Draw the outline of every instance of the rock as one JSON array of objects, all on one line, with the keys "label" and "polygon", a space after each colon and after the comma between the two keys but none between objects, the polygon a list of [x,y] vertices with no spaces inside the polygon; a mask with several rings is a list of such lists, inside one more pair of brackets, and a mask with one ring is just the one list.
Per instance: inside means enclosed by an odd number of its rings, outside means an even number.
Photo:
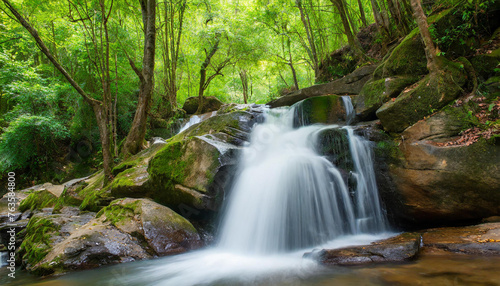
[{"label": "rock", "polygon": [[[42,210],[43,208],[52,207],[55,205],[58,197],[53,193],[46,189],[40,189],[29,194],[29,195],[26,199],[22,200],[19,206],[19,211],[23,212],[27,210],[32,210],[30,211],[38,210]],[[62,188],[58,188],[58,190]],[[61,194],[57,192],[59,195]],[[65,187],[61,186],[63,188]]]},{"label": "rock", "polygon": [[236,161],[229,160],[225,161],[221,160],[224,156],[231,158],[236,158],[239,148],[233,145],[222,142],[212,135],[205,135],[188,138],[186,140],[170,143],[164,148],[151,160],[148,171],[151,176],[151,184],[152,188],[155,192],[150,196],[156,200],[175,209],[179,209],[184,205],[198,209],[215,211],[220,207],[226,183],[218,178],[227,178],[224,174],[228,169],[222,168],[227,165],[235,165]]},{"label": "rock", "polygon": [[317,96],[338,94],[339,95],[355,95],[359,93],[366,82],[371,79],[371,75],[374,71],[376,67],[375,65],[370,65],[359,68],[350,74],[342,78],[329,83],[317,85],[301,89],[279,98],[268,103],[269,106],[273,108],[284,106],[290,106],[304,99]]},{"label": "rock", "polygon": [[452,227],[432,229],[426,231],[423,235],[423,247],[422,249],[425,254],[441,254],[445,252],[473,255],[479,255],[483,256],[490,255],[500,255],[500,223],[487,223],[473,226],[463,227]]},{"label": "rock", "polygon": [[[385,57],[383,61],[378,67],[373,74],[374,81],[375,80],[396,76],[418,76],[428,74],[427,66],[426,68],[427,62],[425,54],[424,45],[419,32],[418,28],[415,28]],[[447,29],[458,25],[456,21],[461,21],[460,16],[453,13],[454,9],[447,9],[427,18],[427,22],[434,27],[436,34],[443,35],[447,33]]]},{"label": "rock", "polygon": [[405,90],[393,101],[389,101],[377,110],[376,114],[385,129],[391,132],[400,132],[430,114],[446,105],[457,97],[463,92],[462,88],[467,82],[466,75],[460,64],[454,63],[443,59],[445,63],[444,68],[444,73],[437,75],[428,75],[417,84],[414,88]]},{"label": "rock", "polygon": [[352,266],[379,263],[401,262],[416,258],[420,248],[420,234],[416,233],[407,233],[385,240],[373,243],[370,245],[349,247],[345,248],[329,250],[322,250],[316,254],[313,254],[319,262],[325,265]]},{"label": "rock", "polygon": [[[23,262],[26,266],[28,270],[37,272],[37,265],[47,254],[54,246],[62,241],[74,231],[91,220],[95,215],[95,213],[86,212],[76,216],[70,213],[49,215],[41,213],[34,215],[29,221],[26,228],[26,235],[20,247],[19,252],[22,258]],[[45,275],[43,271],[37,274]]]},{"label": "rock", "polygon": [[359,95],[354,98],[354,103],[357,115],[361,120],[367,120],[374,119],[376,110],[389,100],[396,97],[407,87],[418,81],[419,78],[414,76],[395,76],[376,80],[370,80],[364,85]]},{"label": "rock", "polygon": [[[204,98],[204,107],[201,113],[205,113],[215,111],[219,109],[222,105],[222,102],[215,97],[213,96],[207,96],[205,97]],[[187,98],[182,108],[188,114],[193,114],[197,112],[199,103],[198,100],[200,99],[197,97],[191,97]]]},{"label": "rock", "polygon": [[119,263],[178,253],[199,247],[201,243],[200,238],[193,226],[185,219],[168,208],[146,199],[137,199],[125,198],[113,202],[97,214],[93,213],[88,213],[78,216],[56,215],[33,219],[27,229],[27,239],[22,247],[25,252],[24,258],[28,264],[28,270],[39,275],[46,275],[56,273],[61,273],[71,270],[80,270],[98,267],[103,265]]},{"label": "rock", "polygon": [[331,124],[346,120],[346,112],[342,101],[339,96],[333,95],[328,95],[324,96],[320,96],[308,98],[298,103],[297,103],[294,116],[294,127],[305,126],[318,123],[325,124]]},{"label": "rock", "polygon": [[444,110],[424,121],[419,122],[406,130],[403,134],[404,141],[400,142],[399,151],[402,155],[400,161],[392,164],[388,173],[391,178],[391,183],[396,191],[387,196],[385,200],[388,209],[396,210],[396,216],[406,224],[424,226],[439,225],[476,220],[500,214],[500,194],[498,186],[500,185],[500,146],[489,144],[484,139],[470,145],[440,147],[435,143],[446,141],[459,132],[463,127],[462,123]]}]

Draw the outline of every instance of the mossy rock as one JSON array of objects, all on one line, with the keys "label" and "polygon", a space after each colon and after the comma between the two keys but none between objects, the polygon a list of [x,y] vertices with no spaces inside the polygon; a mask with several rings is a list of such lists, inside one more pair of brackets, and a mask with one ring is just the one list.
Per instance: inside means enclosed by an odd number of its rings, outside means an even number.
[{"label": "mossy rock", "polygon": [[[394,48],[390,54],[375,71],[373,76],[375,80],[401,75],[417,76],[428,74],[427,66],[426,68],[427,62],[425,54],[424,45],[419,32],[418,28],[415,28]],[[441,27],[446,27],[450,21],[454,22],[456,17],[452,14],[453,9],[448,9],[427,18],[427,22],[432,25],[436,26],[438,31],[441,31]]]},{"label": "mossy rock", "polygon": [[496,75],[500,75],[500,49],[498,49],[493,52],[495,53],[478,55],[472,58],[470,61],[475,70],[477,74],[481,79],[485,80]]},{"label": "mossy rock", "polygon": [[35,265],[43,259],[53,246],[54,238],[60,228],[61,227],[57,225],[49,218],[38,215],[34,215],[30,220],[26,229],[26,235],[20,247],[20,253],[22,256],[22,260],[26,263],[28,268]]},{"label": "mossy rock", "polygon": [[389,100],[396,97],[407,87],[418,81],[420,77],[410,76],[397,76],[393,77],[385,78],[377,80],[371,80],[365,84],[360,94],[353,99],[357,114],[361,120],[366,120],[375,119],[375,114],[376,110]]},{"label": "mossy rock", "polygon": [[161,203],[174,208],[178,208],[182,204],[200,209],[212,209],[212,193],[211,186],[217,172],[221,165],[219,158],[222,155],[218,148],[199,137],[193,137],[182,141],[175,141],[170,143],[161,150],[151,161],[149,165],[148,172],[151,177],[151,187],[155,192],[152,197]]},{"label": "mossy rock", "polygon": [[81,210],[98,211],[102,208],[108,205],[112,198],[108,187],[103,185],[104,181],[104,174],[102,170],[84,182],[88,185],[82,189],[78,193],[78,197],[82,198],[82,202],[79,206]]},{"label": "mossy rock", "polygon": [[346,112],[341,99],[336,95],[327,95],[325,96],[318,96],[305,99],[295,104],[294,125],[296,127],[309,125],[318,123],[327,124],[332,124],[341,121],[345,121]]},{"label": "mossy rock", "polygon": [[25,199],[20,203],[19,207],[19,211],[23,212],[27,210],[31,210],[32,211],[36,210],[40,210],[44,208],[49,208],[54,207],[56,203],[58,198],[53,194],[45,189],[41,189],[43,190],[38,190],[33,192]]},{"label": "mossy rock", "polygon": [[337,167],[343,170],[347,173],[354,170],[354,165],[350,151],[349,144],[349,140],[347,130],[340,128],[331,128],[320,131],[317,135],[315,147],[318,153],[326,158],[331,162]]},{"label": "mossy rock", "polygon": [[165,255],[177,253],[196,248],[201,244],[200,238],[194,226],[186,219],[167,207],[146,199],[137,199],[126,198],[113,201],[109,206],[103,209],[97,214],[97,218],[102,218],[104,222],[109,222],[122,231],[134,235],[141,235],[157,255]]},{"label": "mossy rock", "polygon": [[[202,113],[210,112],[218,110],[222,105],[222,103],[220,100],[213,96],[206,96],[203,100],[203,108],[201,112]],[[191,97],[187,98],[184,104],[182,109],[188,114],[193,114],[197,112],[199,103],[199,98],[197,97]]]},{"label": "mossy rock", "polygon": [[196,136],[200,136],[208,134],[213,134],[222,133],[226,134],[232,138],[229,143],[237,145],[242,145],[246,140],[247,142],[253,124],[258,120],[258,114],[246,111],[238,110],[216,115],[205,120],[198,124],[192,126],[183,132],[171,138],[168,142],[183,141],[181,140]]},{"label": "mossy rock", "polygon": [[[28,270],[38,275],[59,274],[70,271],[89,269],[106,265],[148,259],[160,256],[176,254],[201,247],[202,242],[196,230],[190,222],[170,209],[166,207],[147,199],[122,198],[112,202],[97,214],[92,212],[91,219],[76,221],[66,217],[66,223],[61,225],[59,231],[61,235],[53,235],[53,237],[43,249],[42,258],[33,261],[34,265],[30,266]],[[63,217],[59,216],[43,221],[51,227],[59,225]],[[69,232],[63,233],[66,228],[70,228]],[[54,228],[50,228],[51,234]],[[72,228],[73,223],[77,226]]]},{"label": "mossy rock", "polygon": [[407,90],[402,93],[393,101],[389,101],[377,110],[376,114],[385,129],[391,132],[400,132],[413,124],[443,107],[453,100],[463,92],[462,87],[468,82],[462,65],[443,59],[443,72],[435,75],[428,75],[419,82],[417,86],[410,90]]}]

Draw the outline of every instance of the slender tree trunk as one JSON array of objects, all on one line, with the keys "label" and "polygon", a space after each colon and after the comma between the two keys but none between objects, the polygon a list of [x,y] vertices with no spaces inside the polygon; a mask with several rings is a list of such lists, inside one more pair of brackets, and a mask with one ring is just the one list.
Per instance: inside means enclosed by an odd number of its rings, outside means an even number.
[{"label": "slender tree trunk", "polygon": [[247,72],[245,69],[241,69],[239,72],[239,74],[242,84],[243,95],[244,103],[247,104],[248,102],[248,79]]},{"label": "slender tree trunk", "polygon": [[211,51],[206,54],[206,57],[200,68],[200,80],[198,97],[199,99],[198,108],[196,113],[201,114],[203,110],[204,101],[203,100],[203,96],[204,92],[208,85],[207,76],[206,78],[207,69],[210,64],[212,58],[215,54],[217,51],[219,47],[220,39],[218,38],[217,37],[216,41],[210,50]]},{"label": "slender tree trunk", "polygon": [[316,79],[319,74],[319,62],[317,53],[316,49],[316,45],[313,32],[312,31],[309,16],[306,10],[302,6],[302,0],[297,0],[296,3],[301,15],[301,21],[303,24],[306,33],[308,45],[306,48],[310,59],[313,65],[314,74]]},{"label": "slender tree trunk", "polygon": [[123,147],[122,153],[125,157],[131,155],[138,153],[142,149],[147,127],[147,118],[150,108],[150,103],[152,94],[154,87],[154,73],[155,55],[156,33],[155,21],[156,17],[156,0],[140,0],[144,29],[144,48],[142,70],[137,69],[132,61],[131,64],[133,68],[140,80],[140,87],[138,104],[132,125]]},{"label": "slender tree trunk", "polygon": [[416,21],[422,38],[425,46],[425,52],[427,60],[427,67],[430,73],[435,75],[439,70],[439,66],[437,58],[437,53],[429,31],[429,27],[427,22],[427,18],[421,6],[420,0],[411,0],[411,3],[414,14],[413,14]]},{"label": "slender tree trunk", "polygon": [[26,30],[31,34],[40,50],[49,60],[59,72],[63,75],[70,84],[82,97],[86,102],[92,106],[99,129],[100,138],[102,146],[103,160],[103,165],[105,178],[104,183],[106,184],[112,177],[111,171],[113,164],[113,162],[110,150],[110,146],[109,117],[106,109],[107,103],[99,101],[90,97],[78,84],[56,59],[47,47],[39,35],[37,30],[32,27],[26,20],[8,0],[2,0],[6,7]]},{"label": "slender tree trunk", "polygon": [[367,22],[364,10],[362,3],[362,1],[361,0],[357,0],[360,13],[360,17],[364,28],[365,27],[368,25]]},{"label": "slender tree trunk", "polygon": [[351,30],[343,2],[342,0],[331,0],[331,1],[336,7],[341,17],[341,20],[344,28],[345,34],[346,35],[348,39],[348,43],[351,48],[356,56],[360,59],[364,59],[364,54],[362,49],[359,43],[353,34]]}]

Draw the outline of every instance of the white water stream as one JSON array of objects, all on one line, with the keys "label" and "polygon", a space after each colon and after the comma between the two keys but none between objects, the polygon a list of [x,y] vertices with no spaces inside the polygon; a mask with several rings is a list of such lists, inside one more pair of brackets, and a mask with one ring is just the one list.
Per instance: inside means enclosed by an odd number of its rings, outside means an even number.
[{"label": "white water stream", "polygon": [[[322,268],[315,262],[301,256],[314,248],[336,248],[351,245],[360,245],[389,236],[386,220],[379,201],[369,143],[355,134],[351,127],[317,125],[293,128],[295,110],[291,109],[279,109],[267,110],[265,123],[257,125],[253,129],[249,146],[244,149],[238,177],[228,199],[215,246],[209,249],[146,262],[140,262],[133,268],[122,268],[127,270],[114,276],[112,280],[118,285],[237,285],[256,282],[272,278],[281,281],[307,278],[318,273]],[[351,170],[341,170],[317,152],[318,135],[328,129],[338,129],[345,134],[352,163]]]}]

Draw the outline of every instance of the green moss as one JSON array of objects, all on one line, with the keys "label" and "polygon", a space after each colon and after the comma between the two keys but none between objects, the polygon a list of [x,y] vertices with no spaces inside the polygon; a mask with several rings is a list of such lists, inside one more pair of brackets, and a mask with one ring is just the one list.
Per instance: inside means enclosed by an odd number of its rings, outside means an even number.
[{"label": "green moss", "polygon": [[393,140],[388,139],[383,141],[377,142],[376,146],[374,148],[375,157],[380,158],[385,162],[391,164],[397,164],[403,160],[404,156],[400,149],[399,148],[397,142]]},{"label": "green moss", "polygon": [[104,178],[104,174],[105,173],[101,172],[95,176],[88,186],[87,186],[79,192],[79,196],[83,198],[83,202],[80,205],[80,209],[83,210],[98,211],[107,204],[110,198],[109,191],[109,187],[103,187]]},{"label": "green moss", "polygon": [[319,123],[325,124],[328,123],[335,123],[342,119],[341,106],[338,95],[327,95],[325,96],[320,96],[308,98],[300,102],[295,114],[294,119],[294,126],[300,126]]},{"label": "green moss", "polygon": [[[82,200],[76,197],[71,194],[70,193],[69,189],[65,188],[60,197],[58,198],[56,203],[54,207],[54,213],[56,213],[60,211],[64,206],[72,206],[79,207],[82,202]],[[87,186],[83,184],[79,186],[73,191],[72,192],[77,194]]]},{"label": "green moss", "polygon": [[115,225],[120,222],[124,220],[129,219],[135,215],[140,214],[141,210],[140,208],[141,202],[140,200],[135,200],[131,203],[127,204],[121,204],[126,199],[119,199],[111,202],[109,206],[105,207],[99,211],[96,217],[98,218],[103,215],[106,217],[105,222],[111,222],[111,224]]},{"label": "green moss", "polygon": [[445,106],[463,92],[461,86],[465,86],[466,80],[462,65],[442,59],[444,73],[431,76],[427,75],[415,88],[407,92],[401,94],[396,100],[385,103],[376,113],[385,129],[392,132],[400,132],[409,126],[422,119],[426,116],[436,111]]},{"label": "green moss", "polygon": [[137,165],[141,160],[141,158],[133,158],[135,159],[130,159],[120,163],[112,169],[112,174],[115,176],[124,171]]},{"label": "green moss", "polygon": [[24,261],[33,266],[42,260],[47,254],[50,250],[52,241],[51,240],[52,235],[57,233],[60,227],[55,225],[51,220],[37,216],[33,216],[30,220],[27,226],[26,231],[26,236],[23,241],[20,247],[20,252],[24,254],[22,257]]},{"label": "green moss", "polygon": [[19,207],[19,211],[23,212],[29,209],[32,211],[36,210],[40,210],[44,208],[52,207],[56,204],[57,198],[53,194],[46,190],[36,191],[31,193],[27,198],[22,201]]},{"label": "green moss", "polygon": [[154,195],[156,201],[175,207],[176,207],[180,204],[197,205],[201,205],[202,202],[195,197],[185,192],[175,190],[175,184],[183,184],[188,174],[188,169],[197,159],[198,154],[187,154],[187,158],[186,155],[185,148],[187,148],[187,143],[183,141],[174,141],[165,146],[150,162],[148,169],[148,173],[150,174],[152,184],[151,188],[156,191]]}]

